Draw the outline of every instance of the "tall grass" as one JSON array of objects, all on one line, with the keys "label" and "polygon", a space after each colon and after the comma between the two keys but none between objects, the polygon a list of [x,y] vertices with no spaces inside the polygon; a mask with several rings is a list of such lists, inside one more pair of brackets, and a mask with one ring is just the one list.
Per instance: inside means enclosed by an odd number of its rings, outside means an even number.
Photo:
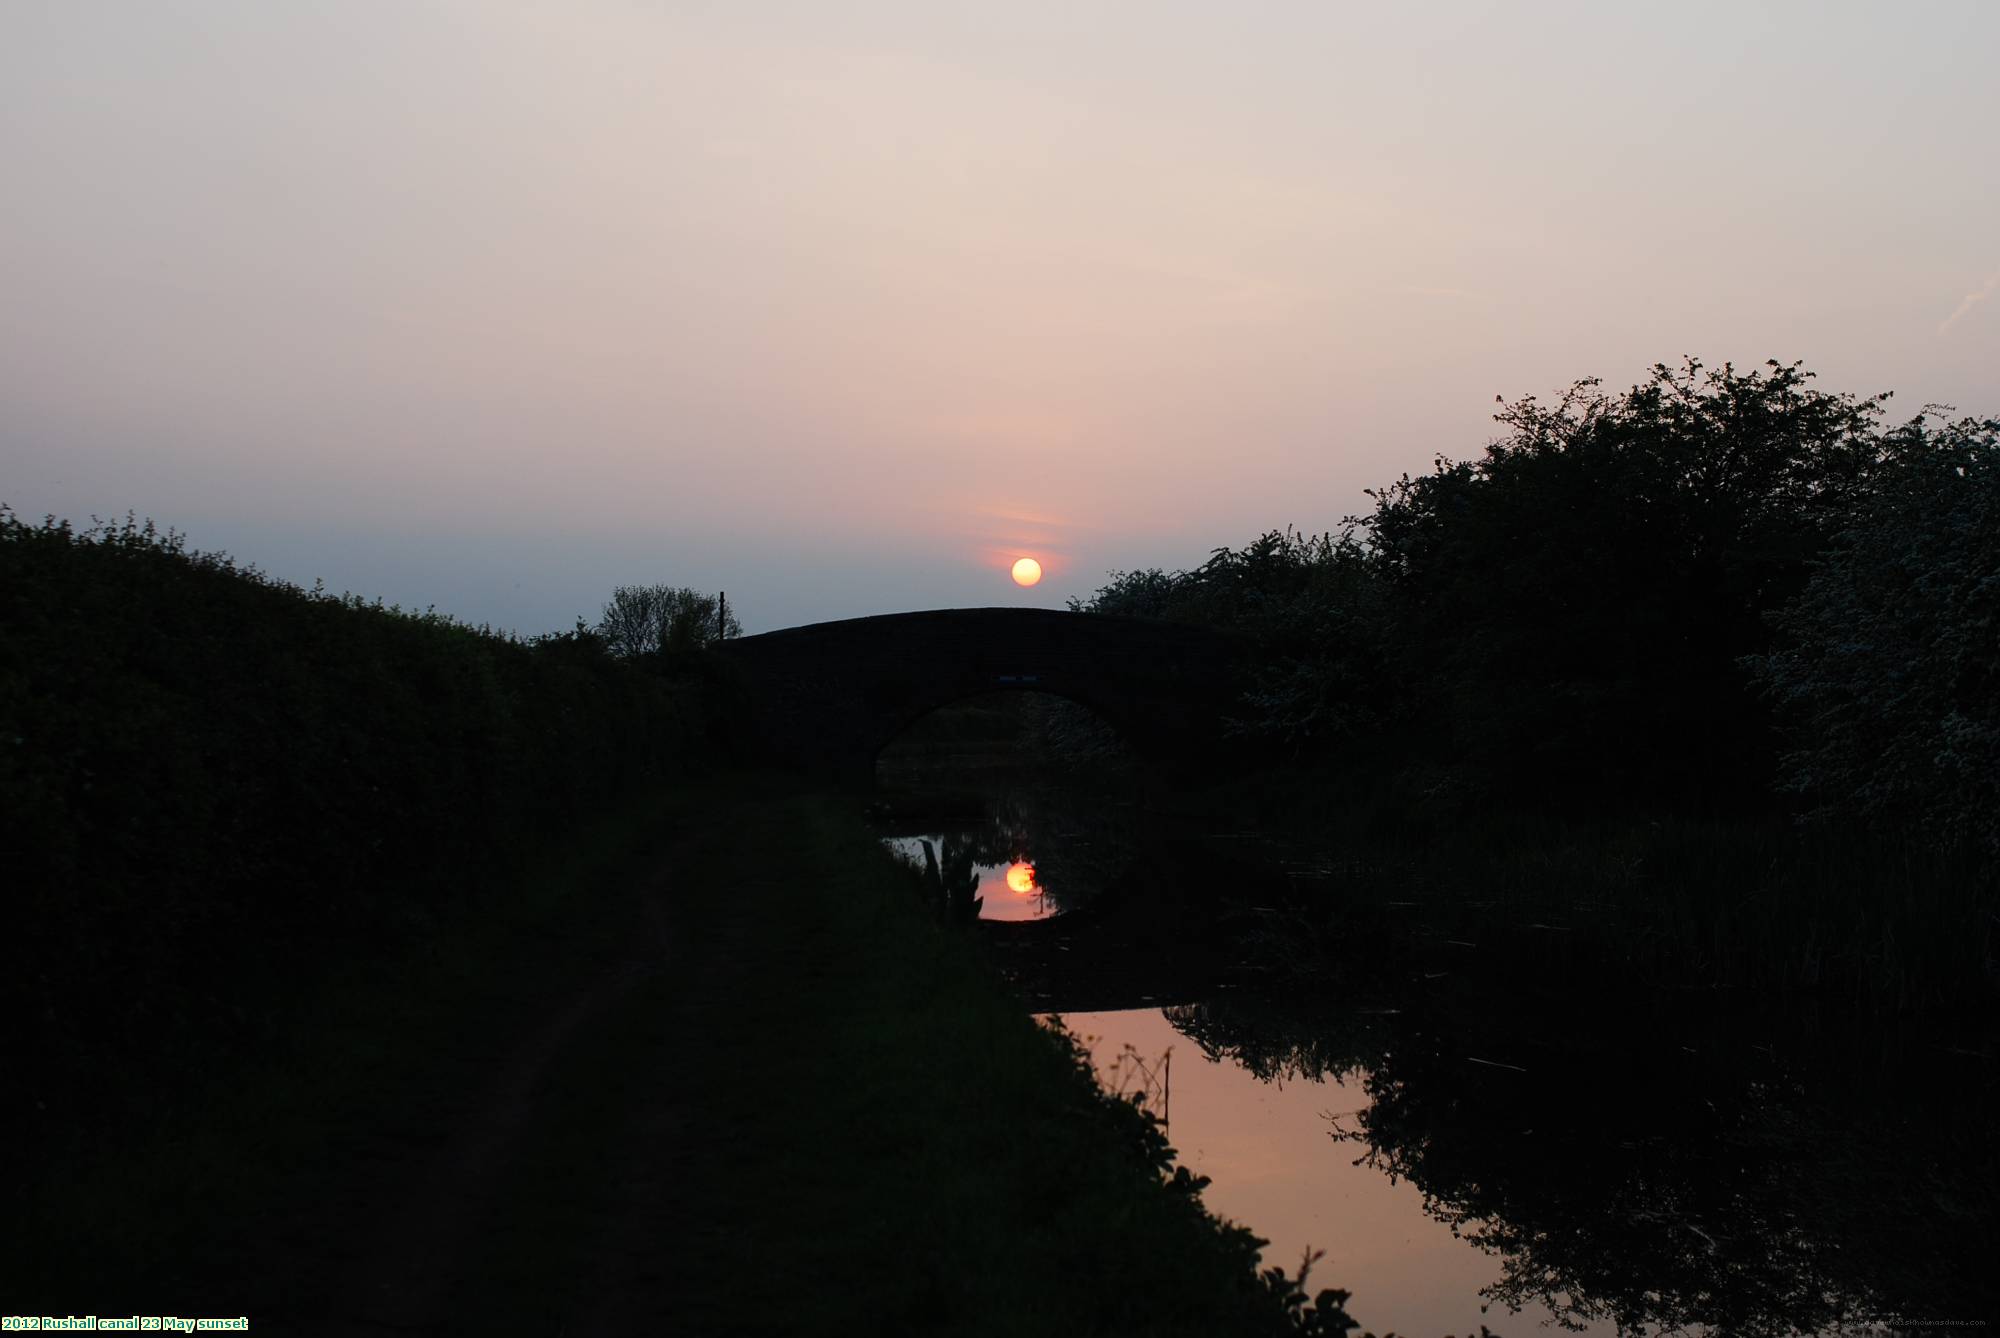
[{"label": "tall grass", "polygon": [[1476,910],[1496,941],[1533,941],[1557,949],[1565,932],[1576,939],[1571,952],[1590,954],[1628,978],[1676,988],[1818,993],[1836,1000],[1899,1010],[1968,1002],[1989,994],[1994,981],[1995,911],[2000,909],[1994,870],[1974,852],[1841,830],[1800,830],[1780,823],[1664,820],[1515,832],[1504,848],[1472,849],[1443,863],[1460,877],[1460,901],[1487,903]]},{"label": "tall grass", "polygon": [[676,1183],[676,1217],[687,1229],[665,1265],[684,1331],[705,1333],[1110,1334],[1336,1334],[1348,1331],[1344,1291],[1306,1295],[1302,1278],[1258,1266],[1261,1242],[1245,1228],[1217,1220],[1199,1202],[1203,1180],[1178,1163],[1160,1125],[1140,1102],[1104,1091],[1075,1035],[1034,1025],[984,967],[975,942],[938,929],[923,909],[922,881],[831,801],[803,796],[716,810],[676,859],[682,877],[732,894],[687,902],[685,930],[703,948],[686,981],[706,1023],[675,1039],[677,1079],[688,1096],[686,1177]]},{"label": "tall grass", "polygon": [[1278,969],[1311,972],[1327,969],[1313,942],[1338,955],[1356,932],[1432,944],[1474,944],[1449,955],[1468,968],[1484,962],[1526,981],[1540,970],[1557,979],[1676,989],[1803,993],[1867,1008],[1902,1010],[1990,1003],[2000,991],[2000,869],[1977,848],[1854,828],[1796,825],[1779,816],[1738,819],[1602,814],[1574,818],[1532,809],[1468,805],[1454,795],[1416,795],[1314,772],[1244,779],[1214,802],[1266,831],[1293,872],[1300,904]]}]

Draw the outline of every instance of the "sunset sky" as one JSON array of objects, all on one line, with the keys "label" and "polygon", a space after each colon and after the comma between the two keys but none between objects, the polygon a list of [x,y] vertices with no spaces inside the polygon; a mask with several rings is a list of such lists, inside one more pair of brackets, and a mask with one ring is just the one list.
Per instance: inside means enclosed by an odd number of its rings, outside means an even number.
[{"label": "sunset sky", "polygon": [[[866,612],[991,603],[1058,605],[1120,567],[1188,564],[1273,526],[1323,529],[1367,505],[1362,490],[1485,442],[1496,395],[1551,394],[1582,375],[1625,386],[1656,361],[1802,359],[1826,387],[2000,414],[2000,3],[1428,4],[871,0],[807,4],[646,0],[0,0],[0,499],[25,516],[140,513],[282,575],[539,633],[595,613],[613,584],[660,581],[726,589],[749,631]],[[1047,571],[1032,589],[1007,578],[1024,554]]]}]

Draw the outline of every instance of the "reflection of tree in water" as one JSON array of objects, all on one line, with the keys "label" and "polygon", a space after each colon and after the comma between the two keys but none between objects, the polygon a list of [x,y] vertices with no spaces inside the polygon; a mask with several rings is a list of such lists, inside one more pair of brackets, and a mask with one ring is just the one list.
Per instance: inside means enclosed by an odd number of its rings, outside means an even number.
[{"label": "reflection of tree in water", "polygon": [[1500,1257],[1503,1276],[1487,1294],[1510,1307],[1535,1302],[1574,1322],[1614,1322],[1623,1330],[1702,1327],[1743,1335],[1822,1331],[1868,1310],[1914,1317],[1975,1317],[1993,1313],[1995,1151],[1982,1112],[1992,1109],[1993,1080],[1983,1061],[1971,1083],[1924,1060],[1859,1073],[1849,1054],[1810,1081],[1713,1052],[1748,1048],[1732,1029],[1690,1050],[1643,1025],[1579,1038],[1555,1022],[1483,997],[1480,1014],[1358,1016],[1351,1003],[1301,1007],[1252,998],[1168,1011],[1172,1022],[1212,1057],[1230,1056],[1261,1077],[1362,1075],[1371,1104],[1336,1133],[1363,1146],[1367,1163],[1418,1186],[1432,1215]]},{"label": "reflection of tree in water", "polygon": [[971,844],[976,862],[994,866],[1022,860],[1034,865],[1038,888],[1050,911],[1078,910],[1129,867],[1140,844],[1134,833],[1131,757],[1102,720],[1077,704],[1041,692],[1012,690],[978,696],[929,713],[881,751],[877,773],[898,807],[910,813],[953,814],[952,826]]},{"label": "reflection of tree in water", "polygon": [[938,912],[947,923],[965,923],[978,919],[983,902],[978,893],[979,881],[976,850],[973,844],[954,834],[942,838],[942,858],[927,838],[920,841],[925,863],[924,883]]},{"label": "reflection of tree in water", "polygon": [[979,881],[975,866],[1003,866],[1022,860],[1034,868],[1036,894],[1045,899],[1045,909],[1051,913],[1077,910],[1088,904],[1133,865],[1143,845],[1133,808],[1099,800],[1095,805],[1076,801],[1062,790],[1041,786],[999,790],[982,797],[974,813],[966,813],[942,840],[942,850],[923,839],[926,863],[925,880],[942,905],[960,911],[979,899],[970,891],[947,897],[946,889],[967,882],[975,890]]},{"label": "reflection of tree in water", "polygon": [[1084,907],[1132,865],[1142,844],[1132,806],[1108,802],[1102,794],[1086,799],[1058,784],[1018,785],[998,790],[987,799],[985,819],[969,833],[981,862],[995,865],[1024,859],[1034,866],[1037,886],[1052,912],[1074,911]]}]

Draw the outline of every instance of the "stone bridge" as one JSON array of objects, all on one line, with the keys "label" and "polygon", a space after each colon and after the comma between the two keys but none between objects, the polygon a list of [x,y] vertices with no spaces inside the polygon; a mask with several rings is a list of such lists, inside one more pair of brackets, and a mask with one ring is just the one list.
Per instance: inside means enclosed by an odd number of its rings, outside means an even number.
[{"label": "stone bridge", "polygon": [[745,690],[755,735],[775,761],[811,770],[867,776],[883,747],[923,715],[958,700],[1007,689],[1048,692],[1096,711],[1143,758],[1163,764],[1199,764],[1220,750],[1224,719],[1240,691],[1241,645],[1229,635],[1184,625],[1098,614],[1017,608],[982,608],[903,613],[814,624],[727,641],[718,650]]}]

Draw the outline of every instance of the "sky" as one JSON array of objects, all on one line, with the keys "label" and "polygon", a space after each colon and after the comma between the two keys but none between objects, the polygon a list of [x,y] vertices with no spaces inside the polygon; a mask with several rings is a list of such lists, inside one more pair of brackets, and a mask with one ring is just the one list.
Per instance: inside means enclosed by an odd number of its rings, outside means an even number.
[{"label": "sky", "polygon": [[[1320,531],[1369,506],[1365,491],[1489,441],[1496,396],[1551,395],[1581,376],[1629,386],[1656,362],[1802,360],[1824,387],[2000,415],[2000,4],[1968,3],[1340,4],[1328,1],[736,0],[0,0],[0,500],[25,517],[144,515],[275,574],[533,634],[594,618],[613,585],[662,582],[725,590],[749,632],[838,617],[953,605],[1062,604],[1121,568],[1188,566],[1276,526]],[[1044,563],[1042,584],[1018,591],[1006,571],[1023,554]]]}]

